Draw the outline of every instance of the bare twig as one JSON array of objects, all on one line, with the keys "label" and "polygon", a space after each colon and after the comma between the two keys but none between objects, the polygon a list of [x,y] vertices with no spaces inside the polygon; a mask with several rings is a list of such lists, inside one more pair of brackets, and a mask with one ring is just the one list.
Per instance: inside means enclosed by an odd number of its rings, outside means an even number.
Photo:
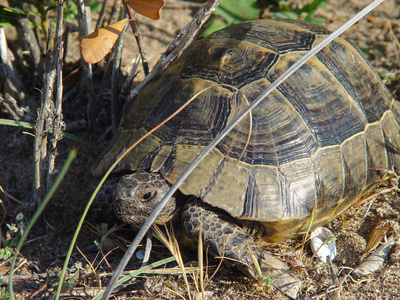
[{"label": "bare twig", "polygon": [[203,24],[207,21],[211,14],[219,4],[220,0],[208,0],[196,14],[190,22],[183,28],[181,32],[170,45],[167,50],[162,56],[153,69],[146,77],[130,94],[127,103],[129,103],[147,84],[147,83],[163,70],[191,43],[199,31]]},{"label": "bare twig", "polygon": [[96,23],[95,30],[100,29],[98,28],[102,27],[102,26],[104,19],[107,6],[108,6],[109,0],[104,0],[102,6],[101,10],[99,14],[99,16]]},{"label": "bare twig", "polygon": [[167,0],[165,4],[165,8],[170,8],[174,9],[179,8],[179,9],[186,8],[194,8],[198,9],[203,5],[200,3],[193,2],[178,0]]},{"label": "bare twig", "polygon": [[110,15],[109,22],[108,24],[112,24],[117,22],[120,15],[120,11],[121,3],[122,0],[116,0],[114,3],[113,8],[112,6],[112,11]]},{"label": "bare twig", "polygon": [[[63,52],[62,41],[62,16],[63,1],[59,0],[57,14],[57,18],[56,37],[53,48],[49,47],[46,58],[46,71],[44,76],[45,82],[41,99],[41,105],[39,110],[35,128],[34,161],[34,197],[37,202],[41,197],[40,188],[43,188],[43,182],[45,171],[48,167],[48,174],[53,173],[54,167],[55,151],[56,141],[61,138],[62,123],[61,110],[61,103],[62,91],[61,76],[62,56]],[[50,156],[49,165],[45,159],[48,158],[47,149],[47,137],[49,131],[53,132],[51,141],[53,146],[52,152]],[[59,78],[57,80],[58,84],[56,98],[56,106],[53,101],[53,96],[54,84],[58,73]],[[50,177],[47,177],[47,189],[50,185]]]},{"label": "bare twig", "polygon": [[13,118],[15,120],[21,120],[21,119],[24,115],[24,111],[18,106],[17,102],[11,95],[7,93],[5,99],[3,98],[1,94],[0,95],[0,104],[1,104],[5,107],[8,112]]},{"label": "bare twig", "polygon": [[332,286],[340,287],[337,289],[328,291],[327,290],[327,294],[329,293],[332,300],[335,300],[340,299],[341,286],[340,286],[339,281],[337,275],[338,271],[337,268],[332,262],[328,255],[327,260],[328,258],[328,264],[329,272],[332,284]]},{"label": "bare twig", "polygon": [[123,94],[127,94],[128,90],[132,89],[131,88],[132,82],[134,78],[137,74],[137,70],[140,62],[140,60],[139,56],[137,56],[134,61],[132,69],[129,76],[126,79],[123,83],[121,89],[123,92]]},{"label": "bare twig", "polygon": [[[28,49],[31,60],[38,74],[44,74],[44,65],[41,54],[41,50],[37,40],[33,31],[29,23],[29,21],[26,15],[18,15],[18,21],[20,25],[17,29],[19,37],[24,43],[25,48]],[[23,10],[24,9],[22,1],[13,0],[9,0],[10,7],[18,8]]]},{"label": "bare twig", "polygon": [[48,114],[53,111],[53,103],[51,99],[52,97],[53,85],[55,77],[55,71],[51,64],[51,57],[52,53],[50,51],[47,56],[46,63],[46,72],[44,78],[45,78],[44,93],[41,98],[41,105],[39,110],[35,128],[34,157],[34,198],[38,203],[42,195],[39,190],[42,186],[43,178],[43,174],[45,169],[43,161],[47,156],[47,132],[52,125],[48,124],[51,119]]},{"label": "bare twig", "polygon": [[117,129],[119,117],[118,119],[118,110],[119,98],[121,94],[121,87],[120,72],[121,58],[123,46],[123,43],[126,31],[126,27],[121,33],[115,45],[114,52],[114,58],[112,61],[111,84],[111,112],[112,128],[112,132],[115,132]]},{"label": "bare twig", "polygon": [[132,11],[128,4],[123,0],[124,5],[127,13],[129,17],[129,21],[134,35],[136,40],[139,52],[142,60],[142,64],[145,76],[149,75],[149,69],[148,65],[147,56],[141,44],[140,35],[137,25],[136,21],[132,14]]},{"label": "bare twig", "polygon": [[193,40],[197,35],[205,22],[208,20],[212,13],[219,4],[220,0],[214,0],[206,2],[203,6],[196,14],[190,22],[184,27],[180,33],[170,45],[159,61],[156,66],[156,68],[159,63],[163,69],[170,64],[183,50],[191,44]]},{"label": "bare twig", "polygon": [[63,120],[62,111],[62,101],[63,91],[62,76],[63,56],[64,52],[63,41],[63,15],[64,1],[59,0],[57,10],[57,22],[56,26],[55,39],[53,48],[54,58],[54,62],[56,66],[56,95],[54,111],[54,115],[52,124],[51,139],[51,150],[49,154],[49,166],[47,176],[47,190],[52,184],[52,175],[54,171],[55,166],[55,160],[57,153],[56,146],[57,148],[57,143],[62,137],[62,132],[65,128],[65,124]]},{"label": "bare twig", "polygon": [[79,32],[79,28],[78,25],[66,21],[65,23],[63,35],[64,48],[63,63],[65,63],[65,58],[67,57],[68,49],[68,42],[70,34],[71,33],[75,32]]},{"label": "bare twig", "polygon": [[[5,34],[4,29],[0,26],[0,60],[1,70],[0,70],[3,74],[5,79],[5,85],[8,89],[8,91],[12,97],[17,99],[18,101],[24,99],[24,94],[23,85],[20,80],[20,78],[16,70],[13,66],[9,51]],[[13,116],[15,120],[15,116],[13,115]]]},{"label": "bare twig", "polygon": [[[92,103],[94,102],[94,94],[95,96],[93,85],[93,80],[92,65],[81,60],[82,62],[82,66],[84,71],[82,75],[84,79],[81,81],[82,87],[81,85],[80,91],[82,91],[84,86],[86,86],[87,95],[89,100],[88,101],[87,111],[88,125],[89,127],[93,124],[92,119],[93,121],[91,110]],[[78,4],[78,16],[80,31],[80,37],[82,38],[86,36],[90,33],[90,18],[89,20],[90,12],[90,7],[86,6],[84,0],[79,0],[77,4]]]}]

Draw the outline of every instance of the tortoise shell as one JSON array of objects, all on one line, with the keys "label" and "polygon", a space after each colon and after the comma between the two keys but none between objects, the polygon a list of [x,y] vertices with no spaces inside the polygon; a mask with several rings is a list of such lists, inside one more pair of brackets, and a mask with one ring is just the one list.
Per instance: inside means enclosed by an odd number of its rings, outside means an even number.
[{"label": "tortoise shell", "polygon": [[[358,49],[342,38],[338,38],[311,59],[274,91],[223,139],[183,183],[179,190],[185,194],[196,195],[206,202],[227,212],[235,218],[256,221],[265,226],[265,241],[275,242],[295,235],[306,228],[311,212],[315,213],[314,226],[330,221],[372,188],[380,179],[379,169],[391,169],[399,166],[400,156],[390,145],[400,145],[399,129],[400,119],[399,103],[394,99]],[[143,141],[125,157],[124,161],[133,170],[145,169],[160,173],[171,185],[192,161],[231,120],[298,59],[329,34],[327,30],[307,23],[285,20],[257,20],[230,26],[194,43],[162,73],[148,84],[126,110],[118,129],[96,168],[94,173],[103,173],[127,147],[178,109],[196,94],[196,99],[175,117]]]}]

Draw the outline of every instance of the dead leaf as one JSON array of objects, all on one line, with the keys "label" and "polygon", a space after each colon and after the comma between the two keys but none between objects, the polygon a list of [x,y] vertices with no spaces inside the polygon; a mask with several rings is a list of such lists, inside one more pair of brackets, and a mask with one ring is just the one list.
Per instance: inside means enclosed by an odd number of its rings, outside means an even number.
[{"label": "dead leaf", "polygon": [[386,235],[390,228],[390,224],[381,219],[379,219],[374,226],[370,234],[366,247],[365,251],[363,256],[368,253],[375,249]]},{"label": "dead leaf", "polygon": [[391,251],[392,247],[396,244],[396,238],[391,234],[387,239],[386,243],[382,244],[371,254],[351,273],[360,276],[365,276],[369,275],[378,270],[382,267],[384,262]]},{"label": "dead leaf", "polygon": [[82,39],[81,44],[81,48],[82,56],[85,62],[93,64],[97,63],[103,59],[111,50],[122,31],[125,25],[128,21],[128,19],[124,19],[118,22],[99,29],[90,34],[86,37]]},{"label": "dead leaf", "polygon": [[290,265],[294,267],[305,267],[305,266],[301,261],[295,260],[290,259],[288,255],[284,255],[286,256],[284,257],[286,262]]},{"label": "dead leaf", "polygon": [[164,0],[126,0],[126,2],[133,10],[142,15],[152,19],[155,20],[159,19],[161,11],[165,4]]}]

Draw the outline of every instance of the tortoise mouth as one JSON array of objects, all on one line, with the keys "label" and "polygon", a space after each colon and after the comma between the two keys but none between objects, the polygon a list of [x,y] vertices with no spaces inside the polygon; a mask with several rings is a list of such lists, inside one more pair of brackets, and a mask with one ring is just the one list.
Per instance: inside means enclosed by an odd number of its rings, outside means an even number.
[{"label": "tortoise mouth", "polygon": [[136,228],[141,228],[147,219],[147,216],[132,215],[132,214],[123,213],[116,211],[115,210],[115,215],[116,215],[118,219],[126,223],[127,223]]}]

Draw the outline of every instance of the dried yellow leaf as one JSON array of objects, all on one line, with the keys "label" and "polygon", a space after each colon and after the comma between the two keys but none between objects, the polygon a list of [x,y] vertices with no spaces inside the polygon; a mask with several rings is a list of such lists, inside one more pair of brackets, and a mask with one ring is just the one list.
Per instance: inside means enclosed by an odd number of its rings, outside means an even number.
[{"label": "dried yellow leaf", "polygon": [[128,21],[128,19],[124,19],[118,22],[99,29],[90,34],[86,37],[82,39],[81,44],[81,50],[82,56],[85,62],[93,64],[97,63],[103,59],[111,50],[122,31],[125,25]]},{"label": "dried yellow leaf", "polygon": [[160,14],[162,9],[165,5],[165,4],[164,0],[126,0],[127,4],[135,11],[140,14],[149,18],[156,20],[160,18]]},{"label": "dried yellow leaf", "polygon": [[386,235],[390,228],[390,224],[387,223],[389,222],[384,222],[384,220],[379,219],[374,226],[369,237],[366,248],[365,253],[368,253],[375,249]]}]

